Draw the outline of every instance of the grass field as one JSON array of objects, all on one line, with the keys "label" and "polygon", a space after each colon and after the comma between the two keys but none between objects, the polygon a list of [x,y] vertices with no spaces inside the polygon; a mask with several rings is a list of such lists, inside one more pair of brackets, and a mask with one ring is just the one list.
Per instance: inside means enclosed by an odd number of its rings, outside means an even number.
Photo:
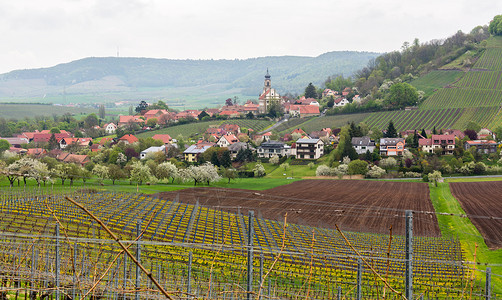
[{"label": "grass field", "polygon": [[142,133],[135,135],[139,138],[146,138],[151,137],[156,134],[169,134],[173,139],[181,135],[185,138],[191,138],[203,133],[204,133],[209,126],[219,124],[219,121],[209,121],[207,122],[200,122],[178,125],[172,126],[158,130],[150,131]]}]

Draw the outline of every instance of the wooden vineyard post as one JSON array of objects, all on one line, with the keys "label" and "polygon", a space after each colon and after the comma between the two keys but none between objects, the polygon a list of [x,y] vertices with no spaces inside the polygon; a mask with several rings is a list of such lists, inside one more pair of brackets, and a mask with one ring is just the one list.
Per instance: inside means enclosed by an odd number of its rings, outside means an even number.
[{"label": "wooden vineyard post", "polygon": [[486,277],[485,294],[485,299],[487,300],[491,300],[491,267],[487,267],[486,270]]},{"label": "wooden vineyard post", "polygon": [[406,292],[405,293],[406,299],[413,299],[413,276],[412,272],[413,252],[413,212],[410,210],[406,210],[405,214],[406,226],[406,241],[405,248],[406,258],[405,256],[406,262],[405,274],[406,278],[405,283]]},{"label": "wooden vineyard post", "polygon": [[362,298],[362,261],[359,257],[358,259],[357,268],[357,300],[361,300]]},{"label": "wooden vineyard post", "polygon": [[254,297],[252,297],[253,277],[253,252],[254,222],[254,211],[249,211],[248,224],[248,248],[247,252],[248,256],[247,265],[247,299],[250,300]]},{"label": "wooden vineyard post", "polygon": [[137,238],[138,236],[137,244],[136,259],[138,263],[136,266],[136,288],[135,299],[138,300],[140,299],[139,291],[140,287],[140,273],[141,271],[139,267],[139,263],[141,263],[141,245],[140,241],[141,239],[140,234],[141,236],[141,223],[138,219],[136,228],[137,230]]}]

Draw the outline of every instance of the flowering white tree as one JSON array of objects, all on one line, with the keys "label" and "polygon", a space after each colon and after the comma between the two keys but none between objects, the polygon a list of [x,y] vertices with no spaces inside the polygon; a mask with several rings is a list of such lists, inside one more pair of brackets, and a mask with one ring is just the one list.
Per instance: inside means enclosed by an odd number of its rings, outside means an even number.
[{"label": "flowering white tree", "polygon": [[275,156],[272,156],[269,160],[270,163],[274,164],[278,164],[280,160],[278,156],[277,155],[273,155]]},{"label": "flowering white tree", "polygon": [[253,170],[255,177],[261,177],[265,175],[265,169],[262,164],[258,163],[257,163],[253,169]]},{"label": "flowering white tree", "polygon": [[438,182],[443,180],[442,175],[440,171],[434,170],[436,171],[432,171],[434,172],[428,174],[428,177],[429,181],[434,182],[436,187],[438,186]]},{"label": "flowering white tree", "polygon": [[385,170],[375,165],[371,166],[366,174],[367,177],[374,178],[379,178],[385,174],[386,172]]},{"label": "flowering white tree", "polygon": [[147,166],[138,161],[137,161],[132,164],[132,166],[130,176],[130,180],[133,181],[138,182],[139,186],[140,185],[142,184],[144,180],[155,181],[156,179],[151,173],[150,168]]},{"label": "flowering white tree", "polygon": [[212,182],[220,181],[221,177],[218,173],[218,168],[209,162],[207,162],[200,166],[190,166],[187,168],[179,170],[179,174],[181,178],[184,182],[194,181],[194,186],[198,183],[206,182],[208,185]]},{"label": "flowering white tree", "polygon": [[174,182],[175,178],[178,177],[178,169],[173,163],[169,162],[166,162],[159,164],[156,169],[156,175],[158,179],[167,179],[172,178],[172,182]]},{"label": "flowering white tree", "polygon": [[387,157],[389,158],[381,159],[380,162],[380,166],[386,169],[389,169],[394,167],[398,164],[397,163],[396,159],[392,157]]},{"label": "flowering white tree", "polygon": [[317,167],[316,172],[316,176],[330,176],[332,172],[332,169],[329,167],[325,165],[321,165]]},{"label": "flowering white tree", "polygon": [[[26,179],[31,178],[36,180],[38,185],[40,186],[40,181],[44,180],[45,181],[49,175],[48,168],[46,164],[34,159],[27,157],[23,157],[23,158],[11,164],[7,167],[7,172],[11,174],[15,174],[16,176],[23,177],[24,184],[26,187]],[[13,182],[11,181],[11,187]]]},{"label": "flowering white tree", "polygon": [[118,153],[116,161],[117,164],[123,166],[127,161],[127,157],[122,153]]},{"label": "flowering white tree", "polygon": [[109,177],[109,170],[106,166],[98,164],[96,165],[95,165],[91,172],[99,178],[99,182],[102,183],[104,179]]},{"label": "flowering white tree", "polygon": [[[348,164],[340,164],[339,166],[333,169],[333,171],[334,175],[339,176],[347,175],[348,173]],[[350,158],[347,157],[346,158],[350,161]],[[344,157],[344,161],[346,161],[345,159]]]}]

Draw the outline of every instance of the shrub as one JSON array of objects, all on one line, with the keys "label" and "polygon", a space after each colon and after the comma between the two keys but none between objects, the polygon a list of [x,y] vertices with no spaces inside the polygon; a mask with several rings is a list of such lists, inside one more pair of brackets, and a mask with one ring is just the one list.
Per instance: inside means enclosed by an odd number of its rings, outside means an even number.
[{"label": "shrub", "polygon": [[404,175],[404,177],[409,178],[421,178],[422,176],[422,174],[417,172],[405,172]]},{"label": "shrub", "polygon": [[332,172],[332,169],[329,167],[325,165],[321,165],[317,167],[316,172],[316,176],[330,176]]},{"label": "shrub", "polygon": [[360,159],[352,161],[348,164],[348,174],[352,175],[359,174],[365,175],[368,171],[368,164],[366,161],[358,160]]},{"label": "shrub", "polygon": [[367,177],[374,178],[379,178],[385,174],[386,172],[385,170],[375,165],[371,166],[366,174]]}]

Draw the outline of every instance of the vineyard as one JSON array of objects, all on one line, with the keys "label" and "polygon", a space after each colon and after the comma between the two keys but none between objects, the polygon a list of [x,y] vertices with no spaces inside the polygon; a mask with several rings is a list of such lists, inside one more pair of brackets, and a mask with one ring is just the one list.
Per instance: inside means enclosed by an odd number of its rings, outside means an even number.
[{"label": "vineyard", "polygon": [[[123,252],[98,223],[65,198],[73,199],[83,205],[112,230],[152,277],[175,299],[199,298],[210,299],[243,299],[250,289],[249,282],[256,299],[342,299],[354,298],[375,299],[386,293],[386,299],[401,299],[404,288],[405,240],[404,236],[357,233],[290,224],[286,215],[283,221],[273,221],[241,211],[230,213],[201,206],[181,203],[174,198],[168,201],[136,194],[106,193],[76,191],[66,194],[40,190],[21,192],[4,191],[0,198],[0,257],[2,269],[3,297],[9,292],[21,296],[40,297],[65,295],[69,298],[116,299],[135,295],[152,299],[161,295],[145,274]],[[484,288],[478,280],[471,281],[475,275],[468,266],[463,265],[463,257],[458,240],[427,237],[413,237],[413,293],[426,299],[483,298]],[[397,217],[404,218],[404,212],[399,210]],[[362,218],[373,218],[371,214]]]},{"label": "vineyard", "polygon": [[270,120],[247,119],[246,119],[233,119],[229,120],[225,120],[218,124],[235,124],[241,127],[241,128],[252,129],[256,132],[259,132],[264,130],[268,127],[275,123],[274,122]]},{"label": "vineyard", "polygon": [[411,84],[418,90],[422,90],[428,95],[432,94],[436,90],[442,88],[447,85],[453,82],[463,75],[463,72],[454,70],[437,70],[431,72],[412,81]]}]

